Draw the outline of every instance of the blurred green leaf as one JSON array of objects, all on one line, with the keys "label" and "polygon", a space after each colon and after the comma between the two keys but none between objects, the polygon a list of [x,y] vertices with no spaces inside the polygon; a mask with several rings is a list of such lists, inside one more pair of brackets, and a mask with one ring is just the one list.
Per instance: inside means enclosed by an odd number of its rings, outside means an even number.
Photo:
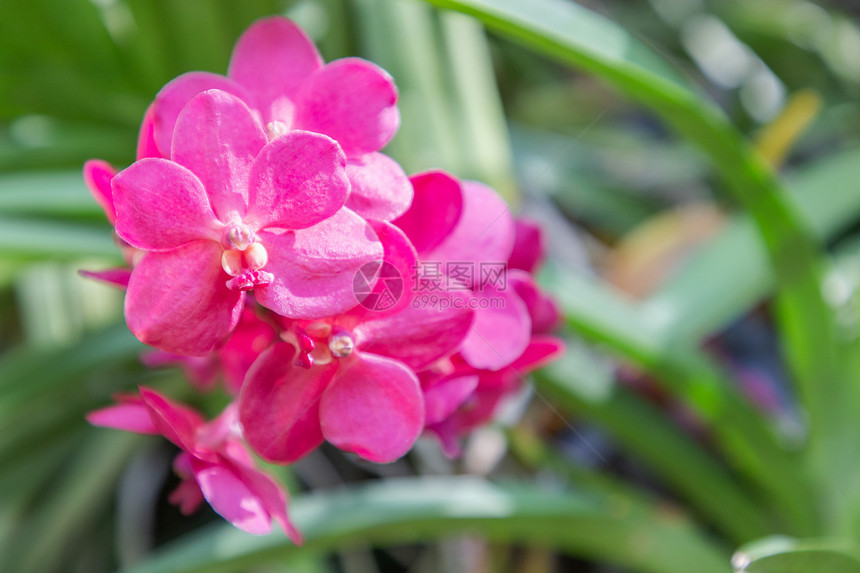
[{"label": "blurred green leaf", "polygon": [[297,498],[291,505],[291,518],[306,537],[303,546],[293,546],[281,535],[254,537],[227,526],[208,529],[165,548],[143,564],[126,570],[122,573],[175,573],[245,571],[261,565],[289,562],[290,558],[358,544],[393,544],[449,536],[457,532],[479,531],[490,540],[553,547],[574,555],[603,559],[626,566],[632,571],[654,573],[728,573],[728,556],[700,535],[682,516],[660,505],[648,506],[625,499],[600,498],[544,490],[532,485],[496,485],[471,477],[397,479]]},{"label": "blurred green leaf", "polygon": [[843,573],[860,573],[860,552],[858,548],[842,540],[795,540],[784,537],[772,537],[749,544],[740,549],[733,558],[737,573],[808,573],[812,572]]}]

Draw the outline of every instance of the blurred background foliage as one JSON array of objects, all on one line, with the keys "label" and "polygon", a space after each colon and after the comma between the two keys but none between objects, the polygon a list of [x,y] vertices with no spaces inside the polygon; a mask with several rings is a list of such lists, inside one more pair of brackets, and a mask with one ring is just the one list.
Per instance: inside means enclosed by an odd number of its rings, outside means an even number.
[{"label": "blurred background foliage", "polygon": [[[855,542],[860,531],[860,398],[858,221],[860,217],[860,26],[852,3],[793,0],[651,0],[646,2],[542,0],[434,0],[471,16],[441,10],[415,0],[0,0],[0,570],[28,573],[222,571],[373,572],[703,572],[860,571]],[[297,550],[278,535],[255,539],[219,521],[208,509],[186,519],[164,500],[173,486],[168,443],[88,427],[82,416],[118,392],[145,382],[214,413],[224,396],[193,397],[178,370],[145,370],[137,359],[143,349],[122,325],[121,293],[79,278],[77,269],[99,269],[121,262],[108,224],[86,190],[79,170],[86,159],[103,158],[121,168],[131,163],[142,113],[162,84],[188,70],[225,72],[232,44],[252,20],[275,13],[290,15],[313,37],[327,60],[355,54],[374,60],[395,75],[404,125],[388,150],[410,173],[435,166],[488,182],[505,195],[514,210],[544,223],[551,250],[542,281],[564,303],[570,352],[502,411],[496,424],[471,436],[463,460],[447,461],[429,439],[398,463],[376,467],[326,447],[279,474],[294,494],[293,515],[309,541]]]}]

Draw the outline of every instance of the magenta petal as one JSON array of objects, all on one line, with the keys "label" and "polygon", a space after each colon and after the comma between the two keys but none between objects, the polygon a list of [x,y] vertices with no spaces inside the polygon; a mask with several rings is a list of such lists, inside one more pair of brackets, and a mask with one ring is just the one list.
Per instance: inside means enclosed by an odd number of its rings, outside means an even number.
[{"label": "magenta petal", "polygon": [[564,341],[556,337],[545,335],[534,336],[528,346],[520,357],[511,364],[510,368],[514,370],[521,376],[535,370],[543,367],[561,357],[565,350],[565,345]]},{"label": "magenta petal", "polygon": [[219,219],[226,223],[231,221],[231,212],[243,217],[248,201],[248,183],[252,162],[268,140],[263,128],[243,101],[229,93],[218,90],[209,90],[196,96],[184,107],[177,120],[174,130],[171,158],[197,175],[203,186]]},{"label": "magenta petal", "polygon": [[561,320],[561,313],[554,299],[542,292],[533,278],[524,271],[512,270],[508,273],[508,284],[513,287],[518,296],[522,299],[528,309],[531,320],[533,333],[542,333],[551,331],[557,327]]},{"label": "magenta petal", "polygon": [[263,472],[254,468],[244,467],[237,465],[233,469],[246,485],[272,519],[276,521],[291,540],[299,546],[302,542],[301,535],[288,518],[287,511],[287,496],[284,490],[269,476]]},{"label": "magenta petal", "polygon": [[167,352],[197,356],[208,354],[227,337],[240,319],[245,294],[227,288],[224,281],[228,278],[221,268],[221,254],[223,250],[219,244],[211,241],[196,241],[181,248],[162,253],[146,253],[133,270],[125,301],[125,314],[130,330],[143,342]]},{"label": "magenta petal", "polygon": [[507,204],[493,189],[479,183],[467,181],[463,183],[463,209],[461,218],[451,234],[431,253],[426,256],[427,260],[474,264],[476,267],[482,263],[506,264],[513,248],[515,233],[514,221]]},{"label": "magenta petal", "polygon": [[403,231],[389,223],[382,221],[368,221],[382,244],[384,252],[381,268],[371,264],[361,268],[361,276],[356,276],[354,282],[354,293],[361,304],[350,311],[349,316],[353,321],[373,320],[397,313],[411,304],[414,295],[412,287],[413,279],[418,262],[416,252]]},{"label": "magenta petal", "polygon": [[344,312],[357,304],[353,288],[355,274],[362,265],[383,258],[383,248],[371,227],[353,212],[344,208],[336,214],[311,228],[277,234],[268,230],[258,233],[259,240],[268,251],[269,260],[264,270],[273,274],[274,279],[270,284],[255,288],[255,296],[262,305],[287,318],[314,319],[328,317]]},{"label": "magenta petal", "polygon": [[401,166],[391,158],[381,153],[371,153],[362,157],[349,160],[346,166],[347,174],[351,184],[351,192],[346,204],[350,208],[365,218],[386,221],[391,221],[402,215],[408,210],[413,198],[413,188]]},{"label": "magenta petal", "polygon": [[469,308],[467,295],[455,292],[439,292],[435,298],[437,304],[426,304],[420,295],[411,305],[400,312],[374,320],[368,320],[359,324],[353,329],[356,339],[356,345],[360,350],[394,358],[417,371],[425,368],[437,360],[454,352],[470,331],[473,319],[473,311]]},{"label": "magenta petal", "polygon": [[444,241],[457,225],[463,210],[463,192],[459,181],[447,173],[440,171],[430,171],[412,176],[410,180],[414,189],[414,198],[409,210],[393,223],[403,230],[412,242],[420,256],[429,253]]},{"label": "magenta petal", "polygon": [[199,179],[188,169],[165,159],[150,158],[138,161],[115,176],[112,181],[114,204],[117,212],[116,231],[119,236],[133,246],[141,249],[158,251],[173,249],[201,238],[221,239],[219,229],[222,225],[216,219],[205,191]]},{"label": "magenta petal", "polygon": [[396,361],[366,353],[358,355],[342,370],[322,397],[320,404],[320,415],[323,434],[328,441],[342,450],[353,452],[366,459],[378,463],[391,462],[403,456],[411,447],[424,426],[424,410],[423,397],[417,377],[409,368]]},{"label": "magenta petal", "polygon": [[182,480],[178,486],[169,494],[168,501],[172,504],[177,505],[183,515],[191,515],[200,505],[204,500],[203,495],[198,484],[194,479],[187,478]]},{"label": "magenta petal", "polygon": [[183,108],[198,94],[211,89],[218,89],[232,94],[248,102],[246,92],[242,87],[224,76],[206,72],[191,72],[179,76],[168,83],[157,94],[152,106],[153,137],[162,157],[170,157],[175,124]]},{"label": "magenta petal", "polygon": [[153,423],[162,435],[185,451],[192,453],[197,450],[196,439],[197,430],[204,424],[203,420],[197,412],[183,405],[177,404],[159,393],[148,388],[140,387],[140,395],[142,400],[149,412]]},{"label": "magenta petal", "polygon": [[486,285],[482,292],[475,293],[478,302],[472,327],[463,343],[460,351],[464,359],[475,368],[496,371],[516,360],[526,348],[530,340],[531,324],[528,312],[525,305],[512,289],[502,290]]},{"label": "magenta petal", "polygon": [[123,267],[108,269],[101,271],[95,271],[79,270],[78,274],[84,277],[101,282],[122,290],[127,289],[131,274],[131,269]]},{"label": "magenta petal", "polygon": [[479,378],[476,374],[466,376],[445,376],[424,388],[425,412],[425,422],[428,426],[439,423],[447,418],[477,389]]},{"label": "magenta petal", "polygon": [[111,181],[117,172],[109,163],[101,160],[89,160],[84,164],[83,173],[85,183],[90,192],[98,204],[102,207],[109,222],[114,223],[116,218],[116,212],[114,207],[111,186]]},{"label": "magenta petal", "polygon": [[168,154],[162,154],[157,145],[155,139],[155,128],[153,104],[151,104],[145,113],[138,136],[136,159],[138,160],[149,157],[162,158],[167,158]]},{"label": "magenta petal", "polygon": [[302,368],[294,365],[295,348],[289,343],[277,343],[261,355],[249,372],[239,396],[239,416],[245,440],[262,458],[277,463],[291,463],[309,452],[322,442],[317,415],[318,402],[321,394],[329,384],[337,370],[338,364],[334,362],[321,367]]},{"label": "magenta petal", "polygon": [[258,20],[243,33],[233,50],[228,74],[231,79],[245,87],[253,99],[250,103],[263,113],[265,121],[279,120],[289,124],[290,117],[272,116],[273,108],[290,108],[289,104],[304,81],[317,69],[322,66],[322,60],[314,45],[300,28],[287,18],[276,16]]},{"label": "magenta petal", "polygon": [[353,157],[380,150],[393,136],[400,125],[400,115],[396,106],[397,91],[391,76],[373,63],[357,58],[345,58],[327,64],[308,77],[296,97],[295,120],[294,129],[304,129],[325,134],[337,140],[347,155]]},{"label": "magenta petal", "polygon": [[87,421],[92,425],[123,430],[141,434],[160,434],[159,430],[152,421],[149,411],[143,403],[139,401],[133,402],[129,401],[90,412],[86,417]]},{"label": "magenta petal", "polygon": [[206,500],[219,515],[241,530],[256,535],[262,535],[271,532],[271,519],[262,502],[242,479],[237,474],[232,464],[223,464],[207,462],[192,458],[191,463],[195,478]]},{"label": "magenta petal", "polygon": [[346,159],[335,141],[323,135],[299,131],[292,131],[277,138],[264,147],[251,167],[249,207],[245,222],[258,228],[273,226],[290,229],[300,229],[309,227],[331,216],[342,207],[350,191],[345,169]]},{"label": "magenta petal", "polygon": [[515,239],[508,265],[509,269],[519,269],[532,274],[541,263],[545,251],[543,235],[540,226],[531,220],[519,218],[515,220]]}]

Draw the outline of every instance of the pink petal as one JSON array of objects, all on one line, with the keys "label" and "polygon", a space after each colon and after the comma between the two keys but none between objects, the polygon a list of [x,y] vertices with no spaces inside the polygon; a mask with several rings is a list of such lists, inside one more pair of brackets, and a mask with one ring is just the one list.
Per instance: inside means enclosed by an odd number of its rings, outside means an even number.
[{"label": "pink petal", "polygon": [[151,104],[145,113],[138,136],[136,156],[138,160],[149,157],[162,158],[167,158],[168,154],[162,154],[157,145],[155,139],[155,127],[153,105]]},{"label": "pink petal", "polygon": [[401,311],[411,304],[414,295],[412,286],[415,269],[418,263],[416,252],[403,231],[389,223],[381,221],[368,221],[382,244],[384,252],[383,260],[363,266],[354,279],[354,292],[360,304],[349,312],[351,324],[357,321],[378,319]]},{"label": "pink petal", "polygon": [[360,350],[394,358],[417,371],[425,368],[437,360],[454,352],[470,331],[473,320],[473,312],[469,307],[468,295],[455,292],[439,292],[433,304],[419,296],[410,306],[395,314],[374,320],[368,320],[358,325],[353,329],[356,339],[356,345]]},{"label": "pink petal", "polygon": [[182,480],[178,486],[171,493],[168,498],[169,503],[178,506],[182,514],[187,516],[196,511],[204,499],[202,492],[199,485],[194,479],[187,478]]},{"label": "pink petal", "polygon": [[153,422],[148,410],[144,404],[139,402],[126,402],[93,411],[86,415],[87,421],[92,425],[123,430],[141,434],[155,435],[160,433],[158,429]]},{"label": "pink petal", "polygon": [[217,90],[209,90],[194,97],[183,109],[175,124],[171,159],[187,168],[199,178],[219,219],[225,222],[231,222],[231,213],[244,215],[248,199],[248,183],[252,162],[268,140],[263,128],[243,101],[229,93]]},{"label": "pink petal", "polygon": [[518,296],[522,299],[528,309],[532,324],[532,333],[542,333],[554,330],[559,324],[561,320],[561,313],[555,301],[549,296],[542,292],[533,278],[524,271],[514,269],[508,272],[508,284],[513,287]]},{"label": "pink petal", "polygon": [[234,470],[261,504],[265,510],[280,526],[288,537],[299,546],[302,542],[302,536],[288,518],[287,511],[287,495],[280,485],[264,472],[253,468],[234,466]]},{"label": "pink petal", "polygon": [[322,397],[320,404],[320,416],[323,434],[328,441],[340,449],[353,452],[372,462],[385,463],[398,459],[408,451],[422,430],[424,422],[424,409],[423,398],[417,377],[409,368],[396,361],[366,353],[357,356],[342,370]]},{"label": "pink petal", "polygon": [[347,174],[351,184],[351,192],[346,204],[350,208],[365,218],[387,221],[391,221],[402,215],[408,210],[413,198],[413,188],[401,166],[391,158],[381,153],[370,153],[359,158],[351,158],[346,165]]},{"label": "pink petal", "polygon": [[131,269],[122,267],[118,268],[108,269],[101,271],[95,271],[79,270],[78,274],[84,277],[101,282],[122,290],[127,289],[131,274]]},{"label": "pink petal", "polygon": [[248,371],[260,354],[271,346],[277,338],[277,334],[272,326],[258,317],[253,309],[246,308],[239,323],[227,343],[217,352],[222,366],[227,388],[232,394],[238,394]]},{"label": "pink petal", "polygon": [[353,289],[355,274],[362,265],[383,258],[383,249],[371,227],[353,212],[344,208],[328,219],[308,229],[277,234],[268,230],[258,233],[259,240],[268,251],[269,260],[264,270],[273,274],[273,283],[255,288],[255,296],[262,305],[287,318],[314,319],[328,317],[342,313],[358,304]]},{"label": "pink petal", "polygon": [[271,519],[262,502],[236,472],[231,463],[211,463],[192,458],[191,463],[195,478],[205,498],[216,512],[236,527],[248,533],[262,535],[271,532]]},{"label": "pink petal", "polygon": [[173,249],[202,238],[220,239],[220,224],[213,213],[206,193],[199,179],[188,169],[165,159],[147,158],[136,162],[113,178],[113,196],[117,214],[116,233],[131,245],[141,249],[157,251]]},{"label": "pink petal", "polygon": [[146,253],[133,271],[125,301],[125,314],[130,330],[143,342],[167,352],[197,356],[202,356],[210,352],[226,338],[239,320],[244,302],[243,293],[228,289],[225,284],[227,277],[221,267],[221,245],[211,241],[196,241],[183,247],[163,253]]},{"label": "pink petal", "polygon": [[[467,181],[463,183],[463,208],[462,215],[455,228],[433,252],[424,256],[426,260],[471,264],[478,268],[481,263],[490,263],[505,265],[512,252],[515,234],[514,221],[507,204],[494,190],[482,184]],[[482,284],[479,277],[478,284]]]},{"label": "pink petal", "polygon": [[318,402],[322,393],[332,380],[338,367],[336,361],[321,367],[302,368],[294,365],[295,348],[289,343],[277,343],[261,355],[249,372],[239,396],[239,416],[245,440],[262,458],[277,463],[292,463],[318,446],[322,441],[317,414]]},{"label": "pink petal", "polygon": [[467,362],[475,368],[496,371],[516,360],[526,348],[530,340],[531,324],[527,309],[522,301],[511,289],[501,291],[487,284],[482,292],[475,293],[478,302],[472,327],[463,343],[460,352]]},{"label": "pink petal", "polygon": [[532,274],[541,263],[545,251],[543,234],[540,227],[537,223],[527,219],[519,218],[515,220],[515,242],[508,263],[509,269],[519,269]]},{"label": "pink petal", "polygon": [[379,150],[391,139],[399,127],[400,119],[399,111],[396,106],[397,92],[394,82],[389,74],[371,62],[357,58],[345,58],[327,64],[309,76],[296,96],[294,129],[304,129],[325,134],[338,141],[347,156],[352,157]]},{"label": "pink petal", "polygon": [[476,374],[466,376],[449,376],[441,377],[423,390],[425,403],[425,423],[429,426],[438,423],[447,418],[474,392],[477,387],[479,378]]},{"label": "pink petal", "polygon": [[299,131],[291,131],[266,145],[252,165],[250,176],[250,204],[245,222],[258,228],[273,226],[290,229],[300,229],[309,227],[330,217],[342,207],[349,193],[350,188],[345,169],[346,159],[339,147],[332,139],[323,135]]},{"label": "pink petal", "polygon": [[183,108],[198,94],[211,89],[218,89],[232,94],[248,102],[247,94],[243,88],[226,77],[206,72],[191,72],[179,76],[168,83],[159,91],[152,105],[153,136],[161,157],[170,157],[175,124]]},{"label": "pink petal", "polygon": [[100,160],[89,160],[84,165],[83,174],[86,185],[96,202],[102,207],[109,222],[113,224],[116,219],[116,212],[114,207],[111,186],[111,180],[117,173],[115,169],[107,162]]},{"label": "pink petal", "polygon": [[528,346],[520,357],[511,364],[510,368],[516,371],[520,377],[530,372],[543,367],[561,357],[565,353],[566,347],[564,341],[556,337],[544,335],[534,336]]},{"label": "pink petal", "polygon": [[403,230],[412,242],[420,257],[429,253],[444,241],[457,225],[462,213],[464,200],[461,185],[457,179],[442,171],[430,171],[412,176],[410,180],[414,189],[414,198],[409,210],[393,223]]},{"label": "pink petal", "polygon": [[280,120],[290,125],[290,114],[273,116],[273,108],[291,108],[290,103],[303,82],[322,65],[322,60],[314,45],[300,28],[287,18],[275,16],[259,20],[244,32],[234,48],[229,67],[229,77],[246,88],[250,95],[252,105],[262,112],[265,121]]},{"label": "pink petal", "polygon": [[140,396],[150,415],[153,423],[160,433],[176,445],[185,451],[193,454],[199,449],[196,443],[197,430],[204,424],[203,420],[197,412],[186,406],[174,402],[157,392],[145,387],[140,387]]}]

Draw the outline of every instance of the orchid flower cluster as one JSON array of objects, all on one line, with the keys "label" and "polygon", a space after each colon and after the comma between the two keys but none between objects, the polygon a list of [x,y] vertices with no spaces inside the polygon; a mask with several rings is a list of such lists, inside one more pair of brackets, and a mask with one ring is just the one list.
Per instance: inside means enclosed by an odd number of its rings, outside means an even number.
[{"label": "orchid flower cluster", "polygon": [[166,437],[181,450],[173,465],[182,482],[169,499],[188,514],[205,500],[236,527],[257,535],[271,531],[273,519],[297,544],[301,537],[287,517],[287,493],[254,463],[254,455],[279,465],[295,462],[326,442],[373,462],[386,463],[404,456],[424,431],[438,437],[446,454],[456,457],[460,438],[490,419],[501,399],[520,388],[523,375],[551,361],[563,351],[562,342],[549,334],[559,320],[556,307],[532,279],[544,251],[539,228],[531,222],[513,219],[505,202],[490,188],[435,170],[408,177],[396,162],[379,151],[400,126],[396,87],[388,73],[366,60],[347,58],[325,64],[303,31],[285,17],[258,20],[241,36],[233,52],[227,76],[192,71],[169,82],[157,95],[143,119],[136,162],[118,173],[106,162],[93,160],[84,165],[85,181],[111,221],[128,267],[84,274],[126,289],[124,313],[132,334],[155,349],[143,358],[148,365],[178,363],[201,391],[222,380],[233,401],[213,421],[145,386],[87,417],[95,425]]}]

